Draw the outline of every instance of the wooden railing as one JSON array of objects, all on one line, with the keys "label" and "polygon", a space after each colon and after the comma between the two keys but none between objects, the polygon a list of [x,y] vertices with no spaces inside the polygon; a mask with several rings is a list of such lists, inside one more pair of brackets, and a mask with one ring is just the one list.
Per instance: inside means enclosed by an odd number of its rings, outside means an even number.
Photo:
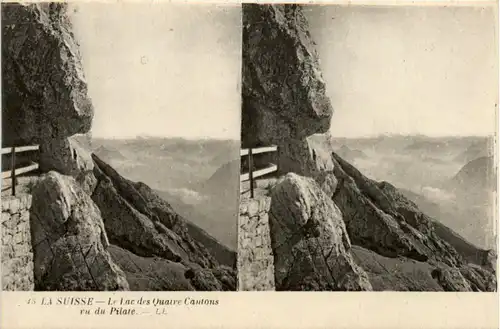
[{"label": "wooden railing", "polygon": [[20,168],[16,168],[16,154],[18,153],[31,151],[39,151],[39,145],[34,145],[30,146],[12,147],[2,148],[1,153],[2,155],[7,154],[11,154],[11,163],[10,170],[6,171],[2,171],[2,180],[6,179],[11,178],[12,183],[11,187],[12,195],[16,195],[16,187],[17,181],[16,177],[23,174],[37,170],[39,169],[39,164],[35,162],[31,161],[29,165]]},{"label": "wooden railing", "polygon": [[253,159],[255,155],[260,154],[274,152],[278,152],[278,146],[269,146],[267,147],[240,149],[240,158],[248,157],[248,173],[242,174],[240,176],[240,182],[249,181],[250,183],[250,197],[254,198],[255,179],[262,176],[278,171],[278,165],[271,163],[268,167],[254,171],[253,169],[254,163]]}]

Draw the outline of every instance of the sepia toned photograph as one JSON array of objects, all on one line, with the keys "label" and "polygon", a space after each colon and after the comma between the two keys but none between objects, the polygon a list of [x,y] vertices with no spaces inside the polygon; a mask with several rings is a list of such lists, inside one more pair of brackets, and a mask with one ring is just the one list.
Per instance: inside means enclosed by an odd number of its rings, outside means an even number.
[{"label": "sepia toned photograph", "polygon": [[241,5],[150,3],[60,2],[56,3],[2,3],[2,229],[1,278],[3,291],[237,291],[236,266],[240,155]]},{"label": "sepia toned photograph", "polygon": [[414,291],[493,292],[497,290],[496,273],[497,243],[496,204],[497,182],[495,161],[496,117],[498,94],[498,64],[495,5],[441,6],[283,5],[243,4],[241,141],[239,251],[239,281],[241,290],[274,291]]},{"label": "sepia toned photograph", "polygon": [[115,328],[175,328],[429,328],[498,328],[498,122],[499,74],[498,1],[450,0],[347,0],[298,2],[221,0],[65,1],[1,2],[1,120],[0,327],[5,329],[70,327]]}]

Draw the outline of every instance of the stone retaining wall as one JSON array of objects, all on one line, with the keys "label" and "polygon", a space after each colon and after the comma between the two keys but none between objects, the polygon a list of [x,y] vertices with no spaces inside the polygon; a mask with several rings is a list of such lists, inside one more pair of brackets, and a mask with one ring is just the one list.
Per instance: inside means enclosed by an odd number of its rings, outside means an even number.
[{"label": "stone retaining wall", "polygon": [[31,195],[27,194],[21,194],[15,197],[9,196],[2,196],[2,206],[1,229],[2,238],[1,259],[2,289],[9,291],[34,291],[33,256],[29,219],[29,210],[31,206]]},{"label": "stone retaining wall", "polygon": [[238,272],[239,286],[238,290],[243,291],[271,291],[275,289],[274,278],[274,274],[273,255],[271,247],[269,228],[268,214],[270,206],[270,197],[260,197],[256,199],[241,200],[240,207],[238,241]]}]

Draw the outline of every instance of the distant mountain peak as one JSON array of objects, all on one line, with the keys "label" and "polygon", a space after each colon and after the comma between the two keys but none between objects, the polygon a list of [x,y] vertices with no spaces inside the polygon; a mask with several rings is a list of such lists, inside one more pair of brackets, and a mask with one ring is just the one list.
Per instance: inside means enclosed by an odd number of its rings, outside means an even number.
[{"label": "distant mountain peak", "polygon": [[108,160],[108,161],[113,160],[123,160],[127,158],[119,151],[113,148],[107,147],[103,145],[101,145],[96,149],[95,149],[93,153],[97,155],[99,157]]},{"label": "distant mountain peak", "polygon": [[461,168],[458,172],[452,179],[451,183],[456,186],[460,186],[469,189],[473,187],[483,189],[493,189],[496,185],[494,162],[493,156],[483,156],[469,162]]}]

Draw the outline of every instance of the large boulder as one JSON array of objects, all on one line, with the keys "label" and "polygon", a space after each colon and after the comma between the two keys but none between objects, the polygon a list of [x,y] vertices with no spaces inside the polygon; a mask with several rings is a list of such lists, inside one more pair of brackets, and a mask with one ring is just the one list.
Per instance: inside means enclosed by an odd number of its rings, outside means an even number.
[{"label": "large boulder", "polygon": [[29,4],[11,3],[3,3],[2,8],[2,145],[37,144],[50,139],[61,139],[79,133],[85,133],[90,129],[93,116],[93,107],[88,95],[78,45],[72,33],[72,26],[67,14],[67,5],[63,3],[33,3]]},{"label": "large boulder", "polygon": [[366,274],[354,261],[351,254],[351,246],[343,220],[341,212],[312,179],[289,173],[271,191],[270,225],[271,243],[274,256],[275,282],[277,290],[373,290]]},{"label": "large boulder", "polygon": [[80,187],[73,178],[51,171],[40,179],[33,189],[32,206],[30,217],[30,223],[35,267],[35,289],[40,290],[76,291],[85,290],[128,290],[129,286],[123,272],[112,259],[108,251],[109,243],[99,209],[90,198]]}]

